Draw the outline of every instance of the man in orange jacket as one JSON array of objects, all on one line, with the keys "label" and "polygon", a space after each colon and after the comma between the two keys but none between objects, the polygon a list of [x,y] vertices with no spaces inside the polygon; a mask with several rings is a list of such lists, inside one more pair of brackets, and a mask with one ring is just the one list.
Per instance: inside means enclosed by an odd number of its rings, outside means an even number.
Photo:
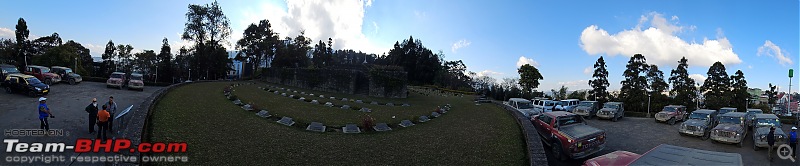
[{"label": "man in orange jacket", "polygon": [[97,137],[98,139],[101,138],[101,134],[103,143],[107,138],[107,134],[108,122],[110,118],[110,113],[106,110],[108,106],[104,105],[102,107],[102,110],[98,111],[97,116],[98,123],[97,124],[99,128]]}]

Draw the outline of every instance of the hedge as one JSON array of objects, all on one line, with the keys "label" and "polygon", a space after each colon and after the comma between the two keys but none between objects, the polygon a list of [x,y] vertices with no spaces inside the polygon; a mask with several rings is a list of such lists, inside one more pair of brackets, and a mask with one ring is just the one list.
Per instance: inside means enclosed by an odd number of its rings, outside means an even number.
[{"label": "hedge", "polygon": [[[647,113],[645,112],[632,112],[626,111],[625,113],[625,117],[646,117]],[[653,114],[652,114],[650,115],[655,115]]]}]

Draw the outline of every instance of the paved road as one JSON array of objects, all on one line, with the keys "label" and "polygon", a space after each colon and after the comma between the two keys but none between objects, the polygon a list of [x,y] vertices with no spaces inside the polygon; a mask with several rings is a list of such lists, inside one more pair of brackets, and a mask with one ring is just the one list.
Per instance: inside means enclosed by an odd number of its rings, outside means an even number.
[{"label": "paved road", "polygon": [[[758,151],[754,151],[752,147],[753,143],[751,132],[747,136],[742,148],[737,147],[736,145],[713,143],[711,139],[703,141],[698,137],[681,136],[678,132],[679,124],[671,125],[661,123],[657,123],[651,118],[638,118],[626,117],[617,122],[612,122],[608,120],[600,120],[596,119],[588,120],[589,125],[605,130],[607,134],[607,147],[603,150],[593,155],[586,158],[561,162],[554,159],[551,153],[547,151],[549,165],[565,166],[574,165],[582,165],[586,160],[618,150],[630,151],[638,154],[642,154],[655,147],[661,144],[668,144],[706,150],[742,154],[744,165],[798,165],[799,161],[795,163],[775,157],[774,162],[770,163],[767,159],[767,150],[762,148]],[[783,129],[788,135],[789,130],[791,126],[784,124]],[[544,149],[549,150],[549,146]]]},{"label": "paved road", "polygon": [[[146,98],[162,87],[145,87],[144,91],[135,91],[106,88],[104,83],[90,82],[83,82],[77,85],[58,84],[51,86],[51,91],[47,97],[48,99],[47,103],[55,118],[48,119],[52,129],[63,129],[66,136],[26,137],[21,137],[3,136],[3,138],[12,138],[19,139],[20,142],[64,142],[68,145],[74,145],[77,138],[93,138],[97,135],[88,133],[88,116],[84,109],[87,105],[91,103],[91,98],[98,98],[99,105],[107,101],[109,96],[113,96],[118,105],[118,113],[130,105],[136,105],[136,108]],[[31,97],[19,94],[8,94],[3,91],[0,95],[0,130],[4,131],[7,129],[38,129],[40,124],[36,108],[38,104],[38,97]],[[20,154],[5,153],[6,145],[4,142],[0,147],[0,165],[9,165],[6,161],[6,156],[14,156]],[[70,156],[77,155],[68,151],[67,153],[44,153],[44,155],[52,155],[50,154]],[[59,165],[70,164],[68,163],[56,163]],[[115,135],[110,133],[109,138]]]}]

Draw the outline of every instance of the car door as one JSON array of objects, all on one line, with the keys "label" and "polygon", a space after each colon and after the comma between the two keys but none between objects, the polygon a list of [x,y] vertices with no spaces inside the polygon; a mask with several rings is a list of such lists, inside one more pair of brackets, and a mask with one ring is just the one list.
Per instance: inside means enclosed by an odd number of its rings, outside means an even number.
[{"label": "car door", "polygon": [[551,134],[552,128],[550,126],[552,119],[552,118],[547,115],[542,114],[538,118],[536,127],[538,127],[537,131],[543,138],[548,139]]}]

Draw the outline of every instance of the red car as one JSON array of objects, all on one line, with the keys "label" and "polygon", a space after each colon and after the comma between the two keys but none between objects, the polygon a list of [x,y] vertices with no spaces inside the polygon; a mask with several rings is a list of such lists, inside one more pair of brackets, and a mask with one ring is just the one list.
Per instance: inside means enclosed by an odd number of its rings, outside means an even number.
[{"label": "red car", "polygon": [[51,84],[57,83],[61,81],[61,77],[57,74],[53,73],[50,72],[50,68],[41,66],[29,65],[25,68],[24,74],[31,75],[35,77],[43,82],[48,85],[53,85]]},{"label": "red car", "polygon": [[545,112],[538,116],[534,116],[531,121],[541,137],[542,141],[550,147],[552,152],[556,159],[562,160],[571,159],[577,159],[586,157],[600,151],[605,148],[605,138],[606,134],[603,130],[587,125],[582,116],[568,112],[562,111]]},{"label": "red car", "polygon": [[584,162],[584,166],[617,166],[640,165],[664,166],[685,165],[715,165],[738,166],[742,166],[743,164],[741,155],[737,153],[730,153],[710,151],[677,146],[665,144],[662,144],[641,155],[625,151],[617,151],[590,159]]}]

